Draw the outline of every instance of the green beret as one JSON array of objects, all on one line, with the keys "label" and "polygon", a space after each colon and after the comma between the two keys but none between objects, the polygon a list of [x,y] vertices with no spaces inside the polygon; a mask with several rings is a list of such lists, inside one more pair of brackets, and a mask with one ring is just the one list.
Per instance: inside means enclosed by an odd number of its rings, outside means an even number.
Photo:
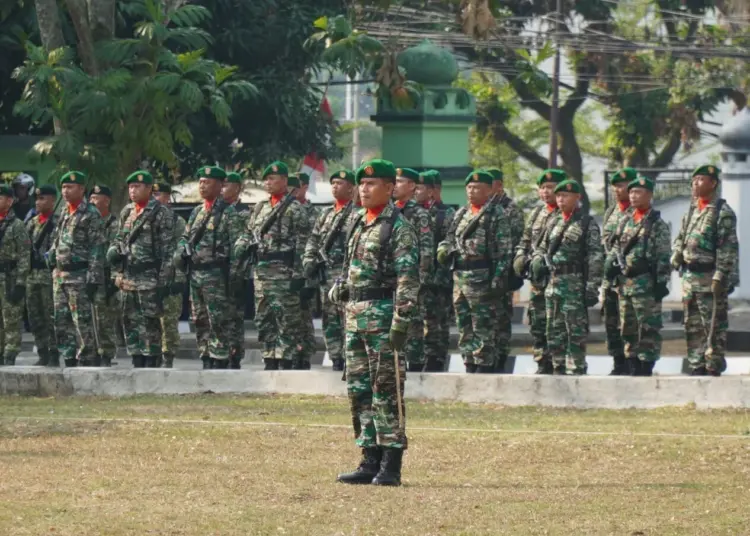
[{"label": "green beret", "polygon": [[89,193],[94,194],[99,194],[104,195],[111,198],[112,196],[112,192],[110,188],[106,186],[102,185],[95,185],[91,192]]},{"label": "green beret", "polygon": [[433,182],[435,186],[440,186],[442,185],[442,181],[441,176],[439,171],[432,169],[434,170],[429,170],[430,175],[431,174],[433,178]]},{"label": "green beret", "polygon": [[573,179],[566,179],[559,183],[555,188],[554,193],[563,193],[561,192],[571,193],[582,194],[582,188],[581,184],[577,181]]},{"label": "green beret", "polygon": [[343,169],[331,174],[329,179],[329,183],[335,179],[342,179],[352,184],[356,183],[355,182],[354,174],[351,170]]},{"label": "green beret", "polygon": [[222,168],[215,166],[203,166],[197,170],[195,175],[199,178],[207,178],[220,180],[224,180],[226,177],[226,172]]},{"label": "green beret", "polygon": [[155,183],[153,187],[153,192],[156,193],[172,193],[172,189],[170,184],[169,184],[165,182],[162,181]]},{"label": "green beret", "polygon": [[284,162],[278,161],[274,161],[265,168],[263,172],[262,177],[264,179],[269,175],[274,175],[289,176],[288,167]]},{"label": "green beret", "polygon": [[711,165],[704,165],[695,169],[692,175],[694,177],[699,175],[703,175],[708,176],[715,180],[719,181],[719,175],[721,171],[718,167]]},{"label": "green beret", "polygon": [[55,186],[50,184],[47,184],[36,187],[35,194],[38,198],[40,196],[51,195],[57,197],[57,190]]},{"label": "green beret", "polygon": [[13,190],[11,186],[7,184],[1,184],[0,187],[0,196],[8,197],[13,198],[14,196]]},{"label": "green beret", "polygon": [[69,183],[74,184],[85,184],[87,176],[83,172],[75,171],[69,171],[62,176],[60,180],[60,185]]},{"label": "green beret", "polygon": [[416,170],[409,168],[396,168],[396,176],[405,178],[413,181],[420,184],[420,174]]},{"label": "green beret", "polygon": [[547,169],[538,177],[537,181],[537,185],[540,186],[546,182],[559,183],[564,181],[568,178],[566,173],[562,170],[558,169]]},{"label": "green beret", "polygon": [[486,171],[490,173],[492,176],[494,181],[502,181],[504,180],[504,176],[503,171],[498,168],[493,168],[495,167],[486,169]]},{"label": "green beret", "polygon": [[361,167],[355,172],[355,183],[359,184],[363,178],[377,178],[391,181],[395,181],[396,175],[396,169],[392,162],[381,159],[374,159],[363,163]]},{"label": "green beret", "polygon": [[297,176],[296,175],[292,175],[287,177],[287,185],[288,187],[299,188],[300,186],[300,182]]},{"label": "green beret", "polygon": [[154,182],[153,176],[149,172],[145,170],[138,170],[127,177],[126,184],[137,183],[152,185]]},{"label": "green beret", "polygon": [[639,177],[629,183],[627,187],[628,191],[634,188],[643,188],[649,190],[650,192],[654,192],[655,183],[650,179],[646,177]]},{"label": "green beret", "polygon": [[636,170],[630,167],[626,167],[613,174],[610,179],[610,184],[614,185],[615,184],[621,182],[626,182],[630,183],[638,178]]},{"label": "green beret", "polygon": [[226,174],[226,179],[225,179],[227,183],[242,184],[242,178],[240,174],[235,172],[230,172]]},{"label": "green beret", "polygon": [[309,185],[310,181],[310,177],[309,174],[302,172],[297,172],[296,175],[301,184],[305,185]]},{"label": "green beret", "polygon": [[420,177],[419,184],[422,184],[426,186],[433,186],[435,185],[434,180],[434,174],[428,171],[427,171],[420,173]]},{"label": "green beret", "polygon": [[493,176],[488,172],[484,170],[475,170],[468,175],[465,180],[465,185],[472,183],[483,183],[491,186],[493,181]]}]

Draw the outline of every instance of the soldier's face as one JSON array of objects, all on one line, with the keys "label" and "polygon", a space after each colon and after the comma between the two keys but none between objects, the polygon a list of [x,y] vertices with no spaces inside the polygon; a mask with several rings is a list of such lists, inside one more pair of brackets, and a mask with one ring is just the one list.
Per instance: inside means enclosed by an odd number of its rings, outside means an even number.
[{"label": "soldier's face", "polygon": [[13,204],[13,198],[8,196],[2,195],[0,198],[0,213],[5,214],[8,212]]},{"label": "soldier's face", "polygon": [[503,181],[499,181],[495,180],[497,181],[493,181],[492,188],[492,193],[498,196],[498,197],[502,197],[504,194],[504,185]]},{"label": "soldier's face", "polygon": [[383,206],[388,203],[392,196],[394,191],[394,185],[392,182],[377,178],[364,178],[360,180],[359,189],[359,193],[361,201],[363,207],[368,208],[375,208]]},{"label": "soldier's face", "polygon": [[99,194],[91,194],[90,201],[99,211],[101,213],[108,210],[110,201],[109,197]]},{"label": "soldier's face", "polygon": [[409,179],[402,177],[397,177],[393,191],[393,197],[397,200],[407,200],[413,197],[415,190],[416,186],[415,182]]},{"label": "soldier's face", "polygon": [[67,183],[62,185],[61,189],[63,198],[67,203],[78,203],[83,199],[84,195],[84,185],[78,184]]},{"label": "soldier's face", "polygon": [[199,193],[202,198],[211,201],[215,200],[220,195],[223,184],[223,181],[210,178],[202,177],[199,181]]},{"label": "soldier's face", "polygon": [[232,203],[236,201],[239,197],[242,185],[237,183],[224,183],[222,190],[222,196],[224,200],[228,203]]},{"label": "soldier's face", "polygon": [[38,195],[35,200],[35,208],[38,213],[47,213],[52,211],[56,200],[55,196],[47,195]]},{"label": "soldier's face", "polygon": [[556,188],[556,183],[550,182],[543,182],[538,188],[539,197],[544,203],[552,205],[556,205],[556,200],[554,192],[555,186]]},{"label": "soldier's face", "polygon": [[354,186],[349,182],[343,179],[333,179],[331,182],[331,188],[333,197],[338,201],[348,201],[352,198],[354,191]]},{"label": "soldier's face", "polygon": [[707,198],[711,196],[716,187],[717,183],[714,179],[706,175],[696,175],[692,181],[692,192],[694,197],[699,198]]},{"label": "soldier's face", "polygon": [[622,181],[612,185],[612,188],[615,198],[618,202],[623,202],[628,201],[629,197],[628,191],[627,187],[628,183],[627,181]]},{"label": "soldier's face", "polygon": [[264,180],[264,188],[269,195],[281,195],[287,193],[287,177],[281,175],[271,174],[266,176]]},{"label": "soldier's face", "polygon": [[580,194],[568,192],[560,192],[555,195],[557,204],[562,211],[566,213],[570,213],[574,211],[577,207],[580,199]]},{"label": "soldier's face", "polygon": [[427,186],[423,185],[417,185],[415,189],[415,194],[414,194],[416,202],[420,204],[424,204],[430,200],[430,194]]},{"label": "soldier's face", "polygon": [[435,185],[431,190],[430,194],[433,201],[437,202],[441,201],[442,185]]},{"label": "soldier's face", "polygon": [[302,184],[301,184],[299,188],[297,188],[295,195],[298,201],[302,202],[306,200],[306,196],[308,189],[308,185]]},{"label": "soldier's face", "polygon": [[153,194],[153,195],[156,200],[163,205],[167,205],[167,206],[171,204],[171,194],[167,192],[157,192]]},{"label": "soldier's face", "polygon": [[143,203],[147,201],[151,197],[152,189],[151,185],[147,185],[142,183],[132,183],[128,185],[129,199],[135,203]]},{"label": "soldier's face", "polygon": [[632,206],[636,209],[645,210],[649,208],[650,206],[653,194],[648,189],[644,188],[635,187],[630,189],[629,194],[629,199]]},{"label": "soldier's face", "polygon": [[479,206],[484,205],[488,200],[492,193],[492,186],[488,184],[476,182],[477,183],[472,182],[465,186],[467,198],[472,205]]}]

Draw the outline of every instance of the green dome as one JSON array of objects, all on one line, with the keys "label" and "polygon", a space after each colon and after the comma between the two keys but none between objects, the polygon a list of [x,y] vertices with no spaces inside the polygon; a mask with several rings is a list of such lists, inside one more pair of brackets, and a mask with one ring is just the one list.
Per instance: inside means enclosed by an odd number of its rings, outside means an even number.
[{"label": "green dome", "polygon": [[406,70],[406,78],[411,81],[426,85],[449,85],[458,77],[458,65],[455,57],[449,50],[435,45],[430,40],[425,40],[418,45],[406,49],[398,55],[398,65]]}]

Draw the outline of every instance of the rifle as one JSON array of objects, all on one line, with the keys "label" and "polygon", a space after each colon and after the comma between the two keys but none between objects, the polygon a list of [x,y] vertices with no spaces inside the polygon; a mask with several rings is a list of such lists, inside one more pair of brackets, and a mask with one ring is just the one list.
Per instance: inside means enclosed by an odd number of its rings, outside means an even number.
[{"label": "rifle", "polygon": [[340,215],[335,225],[327,235],[322,248],[318,250],[318,255],[320,260],[316,265],[313,273],[317,276],[321,284],[325,285],[327,281],[326,272],[327,267],[330,263],[328,254],[334,242],[339,236],[348,217],[352,209],[352,203],[349,202]]},{"label": "rifle", "polygon": [[214,211],[219,210],[223,213],[223,202],[221,199],[217,199],[214,204],[210,213],[209,212],[196,230],[196,231],[183,247],[182,257],[186,263],[187,267],[186,271],[188,279],[190,278],[193,255],[195,251],[195,247],[200,241],[205,233],[209,221],[214,215]]},{"label": "rifle", "polygon": [[[457,248],[460,254],[465,257],[469,255],[464,248],[462,248],[464,240],[473,234],[477,229],[482,218],[487,211],[493,207],[495,203],[496,195],[492,195],[484,205],[477,215],[474,218],[463,230],[460,237],[457,238],[456,243]],[[452,263],[452,265],[455,265],[455,256]]]},{"label": "rifle", "polygon": [[254,241],[250,244],[240,260],[240,265],[243,272],[247,266],[252,266],[257,264],[263,235],[267,233],[275,222],[291,203],[295,201],[295,197],[290,193],[279,203],[273,209],[259,230],[251,232]]},{"label": "rifle", "polygon": [[32,243],[31,256],[31,263],[32,269],[35,265],[43,267],[48,266],[45,259],[46,251],[44,255],[39,251],[46,239],[53,231],[53,221],[63,197],[59,195],[51,214],[43,226],[36,240]]}]

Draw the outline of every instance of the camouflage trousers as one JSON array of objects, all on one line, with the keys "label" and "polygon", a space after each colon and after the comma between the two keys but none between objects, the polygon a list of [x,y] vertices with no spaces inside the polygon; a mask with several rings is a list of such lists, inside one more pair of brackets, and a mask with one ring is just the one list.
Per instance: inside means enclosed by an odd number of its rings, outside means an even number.
[{"label": "camouflage trousers", "polygon": [[689,300],[683,300],[685,324],[685,330],[689,364],[694,369],[703,365],[709,370],[724,372],[726,368],[725,354],[726,350],[728,322],[728,306],[726,294],[716,300],[716,314],[714,330],[712,335],[711,328],[714,306],[714,295],[709,292],[694,292]]},{"label": "camouflage trousers", "polygon": [[314,298],[307,303],[300,305],[301,337],[297,344],[296,355],[296,361],[298,365],[308,366],[316,350],[316,344],[313,320],[313,309],[315,302]]},{"label": "camouflage trousers", "polygon": [[145,290],[137,291],[121,290],[123,321],[127,350],[130,356],[161,356],[162,338],[160,318],[161,314],[157,301],[157,290]]},{"label": "camouflage trousers", "polygon": [[218,279],[214,281],[203,281],[198,285],[194,280],[190,285],[191,311],[192,318],[195,328],[198,351],[200,356],[223,360],[229,360],[229,345],[231,325],[231,315],[234,308],[230,302],[223,279]]},{"label": "camouflage trousers", "polygon": [[547,361],[551,361],[547,347],[547,316],[545,292],[545,288],[531,284],[527,312],[527,317],[530,334],[532,338],[533,352],[534,360],[538,363]]},{"label": "camouflage trousers", "polygon": [[496,363],[504,364],[510,352],[510,347],[512,331],[513,305],[513,293],[509,292],[495,303],[496,331],[495,343],[496,357]]},{"label": "camouflage trousers", "polygon": [[[376,446],[407,449],[407,440],[405,429],[405,422],[399,422],[398,395],[396,374],[395,355],[390,345],[388,330],[372,332],[347,331],[345,344],[347,389],[357,446],[367,448]],[[405,360],[399,354],[399,368],[402,411],[405,416],[405,407],[403,400],[406,372]]]},{"label": "camouflage trousers", "polygon": [[328,297],[328,293],[332,285],[327,283],[320,288],[322,304],[322,320],[323,330],[326,347],[329,357],[332,361],[338,359],[344,359],[344,339],[345,335],[344,326],[344,307],[331,303]]},{"label": "camouflage trousers", "polygon": [[629,358],[637,358],[641,361],[654,362],[660,358],[662,339],[660,331],[662,327],[662,303],[654,298],[653,293],[634,296],[619,296],[619,302],[621,325],[621,333],[624,344],[624,355]]},{"label": "camouflage trousers", "polygon": [[402,352],[408,365],[419,369],[423,366],[425,361],[424,338],[424,322],[422,313],[424,296],[423,295],[424,291],[420,291],[419,302],[420,313],[414,316],[409,324],[407,334],[407,340],[404,348]]},{"label": "camouflage trousers", "polygon": [[52,280],[47,283],[30,283],[27,288],[26,304],[30,328],[33,334],[39,357],[45,359],[58,356],[58,352],[55,336],[53,293]]},{"label": "camouflage trousers", "polygon": [[298,292],[290,290],[291,280],[264,280],[256,279],[254,287],[255,293],[255,321],[264,359],[272,359],[293,360],[295,356],[303,335],[300,297]]},{"label": "camouflage trousers", "polygon": [[478,366],[493,366],[495,359],[495,350],[494,346],[496,329],[495,310],[490,296],[488,282],[477,283],[461,281],[456,275],[453,292],[453,304],[455,309],[457,326],[459,334],[458,345],[465,364],[474,364]]},{"label": "camouflage trousers", "polygon": [[13,305],[7,298],[5,280],[0,281],[0,349],[2,353],[0,356],[0,363],[3,358],[7,362],[15,358],[20,353],[21,345],[21,337],[23,306],[23,301]]},{"label": "camouflage trousers", "polygon": [[112,359],[115,357],[117,350],[117,332],[122,322],[122,315],[121,292],[119,291],[109,298],[109,303],[106,302],[103,290],[97,298],[95,309],[97,315],[98,341],[98,352],[101,357]]},{"label": "camouflage trousers", "polygon": [[183,304],[183,294],[171,295],[164,300],[163,311],[160,317],[161,337],[161,351],[166,363],[170,363],[176,355],[180,346],[180,338],[178,326]]},{"label": "camouflage trousers", "polygon": [[623,337],[621,335],[621,326],[624,325],[621,321],[621,313],[623,310],[620,297],[615,288],[604,288],[602,309],[603,319],[605,326],[608,354],[613,357],[621,357],[625,354]]},{"label": "camouflage trousers", "polygon": [[97,352],[94,332],[92,303],[86,294],[83,285],[54,281],[53,286],[53,291],[55,330],[58,350],[61,359],[93,360]]},{"label": "camouflage trousers", "polygon": [[248,296],[250,289],[249,280],[244,280],[241,291],[243,298],[242,305],[235,303],[231,304],[232,308],[229,346],[230,344],[230,355],[235,356],[239,356],[239,360],[244,359],[245,349],[245,303],[253,298]]},{"label": "camouflage trousers", "polygon": [[450,341],[450,312],[452,308],[451,296],[448,288],[433,286],[428,288],[424,295],[423,307],[424,325],[424,353],[426,359],[442,364],[447,360]]},{"label": "camouflage trousers", "polygon": [[588,314],[581,293],[572,293],[564,297],[550,295],[548,288],[548,296],[546,300],[547,328],[546,332],[547,346],[553,367],[557,371],[563,371],[569,374],[585,374],[587,370],[586,357],[586,344],[588,333]]}]

